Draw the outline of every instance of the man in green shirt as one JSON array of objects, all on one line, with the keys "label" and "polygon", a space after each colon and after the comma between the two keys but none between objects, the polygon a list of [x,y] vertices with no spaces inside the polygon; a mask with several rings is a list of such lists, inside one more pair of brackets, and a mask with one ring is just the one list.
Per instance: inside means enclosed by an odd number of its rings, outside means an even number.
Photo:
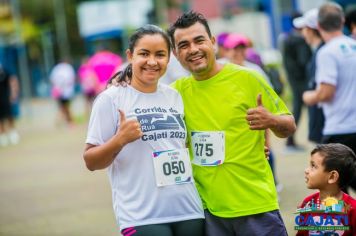
[{"label": "man in green shirt", "polygon": [[190,71],[192,75],[177,81],[172,85],[181,93],[185,108],[185,120],[188,132],[188,138],[192,159],[194,176],[205,210],[207,235],[288,235],[278,210],[278,202],[272,173],[264,154],[265,130],[270,128],[276,136],[284,138],[295,132],[296,126],[293,117],[278,96],[259,74],[249,69],[231,64],[221,65],[216,62],[214,47],[215,39],[211,34],[207,21],[202,15],[194,12],[188,12],[179,17],[169,30],[174,53],[184,68]]}]

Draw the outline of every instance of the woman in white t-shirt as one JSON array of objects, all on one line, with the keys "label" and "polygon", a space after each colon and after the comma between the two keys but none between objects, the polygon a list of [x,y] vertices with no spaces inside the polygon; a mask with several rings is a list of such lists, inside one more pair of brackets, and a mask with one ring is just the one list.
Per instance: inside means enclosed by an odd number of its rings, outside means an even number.
[{"label": "woman in white t-shirt", "polygon": [[186,128],[183,120],[184,116],[183,102],[178,92],[166,85],[158,83],[159,78],[164,74],[169,60],[170,50],[169,40],[165,32],[156,26],[148,25],[140,28],[130,37],[129,48],[126,52],[130,64],[122,71],[113,76],[121,83],[118,87],[113,86],[101,93],[95,100],[90,119],[84,155],[84,160],[89,170],[95,170],[107,168],[112,189],[113,207],[122,235],[169,235],[176,236],[204,234],[204,215],[201,202],[193,180],[189,155],[185,147],[186,137]]},{"label": "woman in white t-shirt", "polygon": [[72,65],[65,60],[55,65],[50,74],[50,79],[52,86],[51,94],[53,98],[57,100],[59,105],[60,111],[65,120],[67,124],[72,125],[73,119],[70,109],[70,103],[74,96],[75,92],[75,82],[76,76],[75,71]]}]

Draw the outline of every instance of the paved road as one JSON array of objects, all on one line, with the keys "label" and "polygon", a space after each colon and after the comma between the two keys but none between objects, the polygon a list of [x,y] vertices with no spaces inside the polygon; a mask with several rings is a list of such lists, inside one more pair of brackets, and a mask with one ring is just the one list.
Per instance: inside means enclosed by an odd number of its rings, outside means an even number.
[{"label": "paved road", "polygon": [[[21,143],[16,146],[12,146],[0,149],[0,235],[73,235],[77,236],[86,235],[119,235],[112,211],[110,189],[105,171],[90,172],[85,167],[82,156],[86,131],[86,123],[84,119],[72,128],[62,127],[55,124],[56,106],[53,102],[42,100],[32,100],[30,109],[24,111],[32,116],[21,119],[18,124],[21,135]],[[308,153],[313,146],[305,141],[306,133],[305,116],[297,133],[297,140],[305,146],[307,151],[302,153],[289,155],[283,154],[283,140],[273,138],[273,146],[277,156],[277,175],[284,187],[280,195],[280,206],[282,215],[290,235],[294,234],[294,211],[298,203],[310,192],[305,188],[303,170],[307,163]],[[84,113],[83,99],[77,99],[74,105],[77,116]]]}]

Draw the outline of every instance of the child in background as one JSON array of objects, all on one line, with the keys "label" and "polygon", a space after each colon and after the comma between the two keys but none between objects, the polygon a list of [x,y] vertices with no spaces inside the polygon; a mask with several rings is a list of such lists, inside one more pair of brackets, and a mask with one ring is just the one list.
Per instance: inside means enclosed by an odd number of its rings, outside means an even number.
[{"label": "child in background", "polygon": [[[305,198],[298,210],[310,207],[313,212],[304,212],[298,217],[302,226],[309,226],[311,221],[315,222],[317,226],[330,226],[331,216],[335,226],[349,226],[349,230],[308,230],[302,230],[297,232],[297,236],[308,235],[340,235],[347,236],[356,235],[356,200],[340,190],[342,187],[347,185],[355,177],[356,163],[356,155],[351,149],[344,145],[336,143],[325,144],[317,145],[315,149],[311,151],[310,163],[305,172],[305,180],[308,189],[317,189],[320,191]],[[324,207],[332,207],[332,205],[338,204],[341,200],[344,204],[342,210],[346,215],[335,214],[329,211]],[[338,222],[338,218],[341,218],[341,222]],[[317,214],[314,210],[319,211]],[[323,222],[322,225],[317,223]],[[305,223],[303,225],[301,221]]]}]

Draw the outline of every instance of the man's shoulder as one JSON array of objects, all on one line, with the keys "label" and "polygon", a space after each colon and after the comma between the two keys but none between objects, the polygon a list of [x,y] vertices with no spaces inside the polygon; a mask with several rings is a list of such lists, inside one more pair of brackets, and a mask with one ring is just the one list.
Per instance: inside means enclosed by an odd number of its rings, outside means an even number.
[{"label": "man's shoulder", "polygon": [[339,36],[334,38],[328,42],[323,45],[318,52],[320,54],[327,54],[325,53],[334,54],[338,52],[338,51],[342,51],[345,46],[346,45],[355,43],[356,45],[356,41],[352,39],[349,37],[342,35],[344,36]]},{"label": "man's shoulder", "polygon": [[254,70],[245,66],[241,66],[236,64],[230,63],[226,63],[223,68],[219,74],[220,76],[224,76],[232,79],[235,80],[234,78],[239,77],[239,78],[248,76],[254,76],[259,74]]},{"label": "man's shoulder", "polygon": [[172,83],[171,85],[170,83],[170,87],[171,87],[179,91],[181,91],[191,86],[191,83],[193,79],[194,79],[192,75],[191,75],[189,76],[188,76],[180,78]]}]

